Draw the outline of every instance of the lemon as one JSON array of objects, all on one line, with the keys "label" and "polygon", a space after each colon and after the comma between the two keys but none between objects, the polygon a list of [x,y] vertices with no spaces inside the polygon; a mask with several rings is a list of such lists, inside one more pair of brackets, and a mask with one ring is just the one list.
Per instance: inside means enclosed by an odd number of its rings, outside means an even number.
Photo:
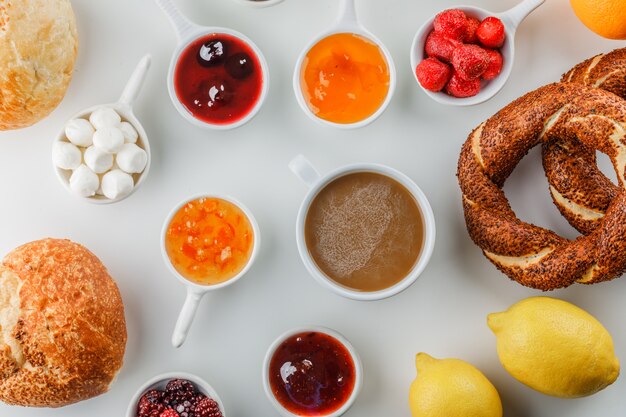
[{"label": "lemon", "polygon": [[475,367],[461,360],[455,359],[446,359],[438,360],[424,353],[419,353],[416,357],[416,365],[418,374],[410,389],[409,400],[411,410],[413,417],[502,417],[502,405],[498,392],[488,379]]},{"label": "lemon", "polygon": [[572,6],[574,11],[580,20],[590,29],[601,36],[611,39],[621,40],[626,39],[626,1],[622,0],[569,0]]},{"label": "lemon", "polygon": [[619,374],[619,362],[615,355],[612,339],[607,330],[590,314],[574,305],[564,301],[547,297],[532,297],[514,304],[506,312],[490,314],[487,320],[489,326],[497,337],[497,349],[500,360],[505,369],[517,380],[542,393],[556,397],[573,398],[591,395],[603,389],[614,382]]}]

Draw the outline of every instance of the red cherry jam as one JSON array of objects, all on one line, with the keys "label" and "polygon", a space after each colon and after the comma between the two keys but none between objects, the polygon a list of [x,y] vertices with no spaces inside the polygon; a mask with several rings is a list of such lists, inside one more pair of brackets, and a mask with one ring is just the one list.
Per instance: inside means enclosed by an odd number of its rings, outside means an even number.
[{"label": "red cherry jam", "polygon": [[355,387],[356,375],[356,367],[348,350],[343,344],[333,337],[323,333],[310,332],[295,335],[284,341],[278,348],[271,359],[269,371],[270,386],[273,394],[280,404],[292,413],[302,416],[323,416],[331,414],[341,408],[349,399]]},{"label": "red cherry jam", "polygon": [[236,37],[219,33],[214,33],[196,39],[183,51],[176,65],[174,77],[174,85],[177,97],[186,109],[196,118],[207,123],[223,125],[234,123],[245,117],[256,105],[260,97],[263,84],[263,73],[257,56],[250,46]]}]

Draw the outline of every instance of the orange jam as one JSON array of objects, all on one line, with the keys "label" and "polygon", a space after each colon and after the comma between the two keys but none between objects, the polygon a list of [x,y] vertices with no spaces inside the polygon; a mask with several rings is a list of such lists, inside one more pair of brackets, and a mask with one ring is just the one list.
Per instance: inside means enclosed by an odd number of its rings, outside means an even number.
[{"label": "orange jam", "polygon": [[318,117],[327,121],[342,124],[350,124],[365,120],[376,112],[384,102],[389,91],[390,79],[389,66],[383,53],[377,45],[365,37],[350,33],[337,33],[322,39],[309,50],[303,62],[301,73],[301,86],[304,98],[310,110]]},{"label": "orange jam", "polygon": [[212,285],[222,283],[234,277],[243,270],[249,261],[253,250],[254,232],[250,221],[244,212],[237,206],[225,200],[216,198],[200,198],[186,204],[174,215],[168,227],[165,239],[165,245],[168,256],[175,269],[183,276],[193,282],[203,285]]}]

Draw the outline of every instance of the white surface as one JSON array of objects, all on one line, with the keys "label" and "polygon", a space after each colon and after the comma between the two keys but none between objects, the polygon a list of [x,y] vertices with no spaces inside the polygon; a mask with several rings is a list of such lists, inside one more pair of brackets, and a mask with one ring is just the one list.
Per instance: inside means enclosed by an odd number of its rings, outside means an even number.
[{"label": "white surface", "polygon": [[[499,389],[507,417],[587,416],[619,417],[626,408],[626,376],[592,398],[565,400],[546,397],[518,383],[505,372],[497,360],[494,337],[486,325],[486,313],[502,310],[523,297],[540,294],[511,282],[493,267],[467,237],[455,173],[459,150],[470,130],[520,94],[555,80],[574,64],[597,53],[625,46],[625,42],[605,42],[581,26],[566,1],[548,1],[522,24],[517,35],[517,56],[511,79],[498,96],[483,105],[470,108],[453,108],[436,104],[417,88],[410,72],[409,49],[413,35],[427,17],[455,2],[447,0],[358,0],[360,20],[388,46],[398,66],[398,89],[388,111],[372,125],[357,131],[334,130],[314,123],[298,108],[291,86],[292,70],[301,48],[336,18],[336,0],[290,0],[266,9],[247,8],[229,0],[179,0],[182,10],[201,24],[217,24],[238,29],[256,41],[268,60],[272,81],[266,105],[252,122],[236,131],[208,132],[186,123],[172,106],[167,93],[166,76],[170,55],[176,47],[176,36],[153,0],[74,0],[81,40],[75,76],[64,103],[48,118],[31,129],[0,133],[2,201],[0,208],[0,254],[20,244],[47,236],[70,238],[87,246],[102,259],[118,282],[125,301],[129,335],[126,365],[109,394],[60,410],[32,410],[0,406],[0,416],[106,417],[123,415],[135,390],[152,376],[170,370],[191,371],[206,379],[219,393],[232,417],[277,415],[263,394],[261,371],[263,357],[270,343],[283,332],[298,325],[317,324],[336,329],[351,341],[363,359],[365,376],[363,392],[346,417],[408,417],[407,390],[415,375],[414,354],[422,350],[436,357],[460,357],[480,367]],[[295,244],[295,220],[306,187],[288,171],[287,164],[298,152],[304,154],[324,173],[345,163],[374,162],[390,165],[412,177],[429,198],[437,219],[437,243],[431,263],[413,287],[392,299],[374,303],[351,302],[322,288],[306,273]],[[198,192],[227,193],[241,199],[256,215],[264,240],[258,260],[244,281],[205,297],[186,344],[179,351],[170,347],[169,339],[186,291],[167,269],[159,250],[159,230],[170,209],[182,199]],[[115,101],[139,59],[148,52],[154,56],[153,67],[134,109],[150,134],[154,166],[143,187],[125,201],[109,206],[91,205],[68,194],[53,174],[50,155],[53,138],[74,112],[95,104]],[[536,149],[522,162],[505,188],[520,216],[570,237],[575,235],[553,206]],[[618,354],[626,364],[626,278],[590,287],[579,285],[550,294],[574,302],[594,314],[612,333]],[[496,11],[513,7],[515,0],[474,0],[475,5]]]}]

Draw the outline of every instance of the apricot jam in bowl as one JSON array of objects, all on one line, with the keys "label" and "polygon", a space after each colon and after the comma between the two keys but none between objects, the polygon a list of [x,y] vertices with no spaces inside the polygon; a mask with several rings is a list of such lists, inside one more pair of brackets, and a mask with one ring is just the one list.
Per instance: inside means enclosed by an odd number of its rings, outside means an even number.
[{"label": "apricot jam in bowl", "polygon": [[355,349],[343,336],[332,330],[317,326],[309,326],[291,330],[280,336],[269,349],[266,355],[263,368],[263,382],[267,397],[278,412],[284,417],[308,416],[339,417],[348,411],[355,401],[363,385],[363,373],[361,361]]},{"label": "apricot jam in bowl", "polygon": [[269,85],[269,73],[265,59],[259,49],[251,40],[236,32],[225,28],[213,28],[211,32],[201,33],[182,43],[172,61],[168,77],[168,87],[171,99],[179,113],[194,125],[205,128],[224,130],[236,128],[250,121],[259,111],[266,97]]},{"label": "apricot jam in bowl", "polygon": [[177,275],[197,285],[212,286],[226,283],[244,274],[249,266],[255,253],[256,243],[255,223],[250,214],[238,203],[229,198],[202,196],[187,201],[177,208],[166,223],[163,240],[164,250],[170,265]]},{"label": "apricot jam in bowl", "polygon": [[355,33],[336,33],[323,37],[307,50],[294,78],[294,86],[298,100],[305,111],[316,119],[335,126],[344,127],[351,127],[372,121],[384,110],[392,91],[392,70],[385,51],[374,41],[363,35]]}]

